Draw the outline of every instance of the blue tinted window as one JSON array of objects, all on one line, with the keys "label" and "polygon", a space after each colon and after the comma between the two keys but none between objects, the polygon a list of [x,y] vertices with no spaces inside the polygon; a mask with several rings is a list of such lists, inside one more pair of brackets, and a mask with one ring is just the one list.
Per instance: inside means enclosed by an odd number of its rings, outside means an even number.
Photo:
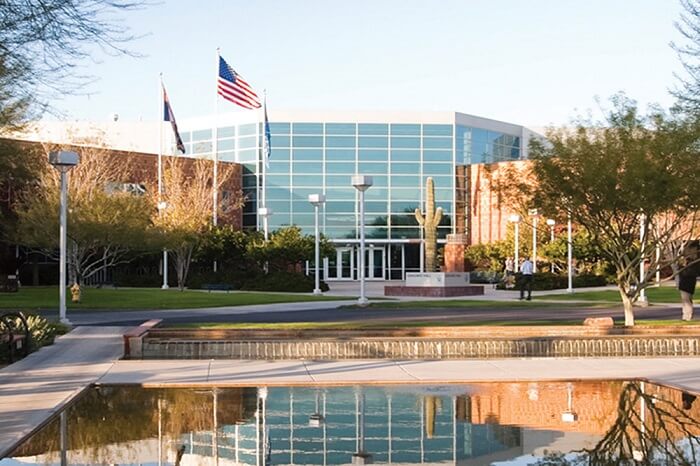
[{"label": "blue tinted window", "polygon": [[388,194],[388,189],[380,186],[373,185],[371,189],[367,190],[365,193],[365,199],[368,201],[373,200],[380,201],[386,201]]},{"label": "blue tinted window", "polygon": [[225,127],[217,128],[217,137],[219,138],[223,138],[234,137],[235,135],[235,127],[231,126],[229,127]]},{"label": "blue tinted window", "polygon": [[476,128],[472,129],[472,141],[474,142],[485,143],[488,141],[488,131]]},{"label": "blue tinted window", "polygon": [[294,134],[310,134],[319,135],[323,134],[323,125],[320,123],[292,123],[292,130]]},{"label": "blue tinted window", "polygon": [[326,212],[333,213],[342,212],[351,213],[355,212],[355,201],[326,201]]},{"label": "blue tinted window", "polygon": [[355,149],[326,149],[326,161],[355,161]]},{"label": "blue tinted window", "polygon": [[217,144],[217,152],[234,150],[235,148],[235,140],[233,139],[228,139],[224,140],[219,140]]},{"label": "blue tinted window", "polygon": [[296,202],[297,201],[301,201],[308,202],[308,196],[311,194],[316,194],[322,191],[316,186],[301,187],[295,186],[293,189],[292,200]]},{"label": "blue tinted window", "polygon": [[400,189],[392,187],[391,194],[390,192],[392,203],[396,200],[397,201],[413,201],[417,202],[420,198],[420,193],[415,189]]},{"label": "blue tinted window", "polygon": [[282,200],[286,200],[290,199],[290,192],[288,188],[282,188],[272,187],[266,186],[267,199]]},{"label": "blue tinted window", "polygon": [[356,140],[354,136],[326,136],[326,147],[336,147],[345,148],[354,147]]},{"label": "blue tinted window", "polygon": [[341,227],[354,228],[355,222],[355,215],[340,215],[327,212],[326,217],[326,227]]},{"label": "blue tinted window", "polygon": [[453,154],[452,156],[452,151],[440,150],[425,150],[423,154],[423,158],[424,162],[452,162]]},{"label": "blue tinted window", "polygon": [[369,213],[385,213],[388,209],[387,202],[383,202],[371,201],[365,200],[365,211]]},{"label": "blue tinted window", "polygon": [[294,135],[293,138],[293,145],[296,147],[323,147],[323,136],[298,136]]},{"label": "blue tinted window", "polygon": [[423,138],[423,149],[452,149],[452,138]]},{"label": "blue tinted window", "polygon": [[423,127],[423,136],[453,136],[453,125],[433,124],[424,124]]},{"label": "blue tinted window", "polygon": [[453,166],[452,164],[423,164],[423,172],[424,176],[445,175],[451,175]]},{"label": "blue tinted window", "polygon": [[421,145],[420,144],[420,137],[393,137],[392,135],[391,141],[391,145],[392,149],[400,148],[415,149],[419,149]]},{"label": "blue tinted window", "polygon": [[318,174],[312,174],[296,175],[298,174],[293,175],[292,183],[295,187],[299,186],[308,187],[314,187],[317,191],[321,191],[323,180],[322,176],[319,172]]},{"label": "blue tinted window", "polygon": [[413,174],[418,175],[420,172],[420,165],[417,163],[401,163],[395,162],[391,164],[391,170],[392,174],[405,174],[409,175]]},{"label": "blue tinted window", "polygon": [[419,228],[397,228],[392,226],[391,235],[393,239],[408,239],[419,238]]},{"label": "blue tinted window", "polygon": [[420,136],[420,124],[391,124],[391,132],[392,136],[397,135]]},{"label": "blue tinted window", "polygon": [[249,149],[251,150],[247,150],[239,151],[238,155],[239,161],[240,162],[255,162],[259,160],[259,155],[257,150],[255,149]]},{"label": "blue tinted window", "polygon": [[326,176],[326,186],[334,186],[341,187],[345,186],[352,187],[351,182],[351,176],[353,174],[341,175],[332,175],[330,174]]},{"label": "blue tinted window", "polygon": [[182,141],[186,143],[186,142],[190,142],[191,138],[191,133],[188,131],[184,131],[180,133]]},{"label": "blue tinted window", "polygon": [[290,175],[276,175],[268,174],[267,177],[266,183],[268,187],[281,186],[290,186]]},{"label": "blue tinted window", "polygon": [[288,123],[276,123],[270,122],[272,123],[269,123],[271,133],[274,134],[290,134],[290,124]]},{"label": "blue tinted window", "polygon": [[218,153],[218,157],[219,161],[231,162],[235,162],[235,152],[233,151],[222,151],[224,152],[219,151]]},{"label": "blue tinted window", "polygon": [[294,161],[293,166],[294,176],[304,176],[308,174],[318,174],[322,173],[323,164],[316,162],[298,162]]},{"label": "blue tinted window", "polygon": [[[350,175],[354,174],[356,170],[354,162],[326,162],[326,172],[329,174],[346,174]],[[329,186],[331,185],[329,182]]]},{"label": "blue tinted window", "polygon": [[[367,226],[365,232],[367,238],[374,239],[384,239],[388,238],[388,232],[387,228],[375,228],[371,226]],[[370,225],[377,225],[377,223],[373,221],[374,222],[370,222]],[[385,224],[386,220],[381,218],[383,224]]]},{"label": "blue tinted window", "polygon": [[245,188],[256,187],[257,185],[257,177],[253,176],[243,176],[242,179],[242,186]]},{"label": "blue tinted window", "polygon": [[359,124],[359,135],[388,135],[388,124]]},{"label": "blue tinted window", "polygon": [[[326,190],[326,195],[328,200],[354,200],[356,191],[354,187],[328,187]],[[367,194],[374,189],[374,187],[366,192]]]},{"label": "blue tinted window", "polygon": [[372,136],[360,136],[359,138],[358,147],[363,148],[388,148],[388,137]]},{"label": "blue tinted window", "polygon": [[418,162],[420,161],[420,150],[391,150],[391,158],[392,162],[397,161],[401,161]]},{"label": "blue tinted window", "polygon": [[283,213],[289,213],[290,211],[291,205],[289,201],[284,201],[266,200],[267,207],[271,208],[273,212],[273,216]]},{"label": "blue tinted window", "polygon": [[269,168],[267,168],[267,174],[282,174],[289,173],[290,165],[288,161],[271,161]]},{"label": "blue tinted window", "polygon": [[289,160],[290,156],[290,150],[288,149],[281,149],[272,147],[270,157],[271,162],[274,162],[276,160]]},{"label": "blue tinted window", "polygon": [[374,189],[376,187],[384,187],[388,186],[388,177],[386,176],[382,176],[372,175],[373,177],[373,187],[370,189]]},{"label": "blue tinted window", "polygon": [[352,227],[348,227],[344,228],[327,228],[324,230],[324,234],[332,238],[340,238],[338,239],[345,238],[352,239],[356,238],[356,230]]},{"label": "blue tinted window", "polygon": [[245,136],[256,135],[257,125],[257,123],[251,123],[249,124],[244,124],[239,126],[238,135],[241,136]]},{"label": "blue tinted window", "polygon": [[420,189],[421,185],[421,181],[419,176],[392,176],[391,181],[392,187],[410,187],[416,189]]},{"label": "blue tinted window", "polygon": [[[452,182],[453,178],[450,176],[428,175],[426,173],[425,178],[432,176],[434,183],[434,187],[436,191],[443,188],[452,188]],[[424,187],[425,183],[424,181],[423,185]]]},{"label": "blue tinted window", "polygon": [[[402,201],[392,201],[391,206],[391,211],[395,213],[414,212],[416,208],[419,208],[419,201],[416,199],[412,200]],[[405,225],[412,225],[416,223],[415,218],[408,218],[404,219],[399,219],[405,223],[401,223]]]},{"label": "blue tinted window", "polygon": [[435,189],[434,194],[436,202],[451,202],[453,198],[453,190],[451,189]]},{"label": "blue tinted window", "polygon": [[321,162],[323,155],[323,151],[320,149],[293,149],[293,161],[316,161]]},{"label": "blue tinted window", "polygon": [[204,130],[193,131],[192,134],[192,141],[200,141],[205,140],[212,139],[212,130],[210,129],[206,129]]},{"label": "blue tinted window", "polygon": [[364,162],[360,161],[359,165],[358,172],[362,174],[367,174],[371,175],[376,174],[383,174],[387,173],[387,163],[368,162]]},{"label": "blue tinted window", "polygon": [[270,142],[272,147],[290,147],[290,137],[288,136],[273,135],[275,134],[271,135]]},{"label": "blue tinted window", "polygon": [[326,123],[326,135],[356,135],[356,125],[353,123]]},{"label": "blue tinted window", "polygon": [[359,158],[360,162],[367,161],[371,161],[386,162],[388,158],[388,151],[380,149],[360,149],[359,152]]},{"label": "blue tinted window", "polygon": [[239,149],[244,149],[253,148],[257,147],[257,142],[255,137],[244,137],[238,139],[238,145]]}]

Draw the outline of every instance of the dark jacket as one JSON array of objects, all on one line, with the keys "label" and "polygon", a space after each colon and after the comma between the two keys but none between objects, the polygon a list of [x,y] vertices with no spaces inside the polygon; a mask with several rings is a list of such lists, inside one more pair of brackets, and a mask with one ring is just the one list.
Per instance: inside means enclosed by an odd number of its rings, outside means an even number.
[{"label": "dark jacket", "polygon": [[683,269],[679,272],[678,279],[678,288],[680,291],[684,291],[691,294],[694,294],[696,284],[697,276],[697,263]]}]

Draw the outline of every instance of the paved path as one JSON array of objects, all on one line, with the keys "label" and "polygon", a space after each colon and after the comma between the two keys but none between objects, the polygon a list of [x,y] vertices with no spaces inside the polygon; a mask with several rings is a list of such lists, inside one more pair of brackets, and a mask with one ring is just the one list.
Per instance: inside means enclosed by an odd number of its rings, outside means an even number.
[{"label": "paved path", "polygon": [[98,382],[102,384],[136,384],[151,387],[196,386],[229,386],[351,384],[386,384],[407,383],[420,384],[469,383],[493,381],[512,381],[642,379],[700,394],[700,358],[552,358],[424,361],[358,360],[330,361],[174,360],[117,361]]},{"label": "paved path", "polygon": [[106,373],[116,359],[123,355],[122,335],[126,327],[81,327],[68,334],[58,338],[54,344],[30,355],[19,362],[0,370],[0,458],[6,455],[21,440],[45,422],[75,396]]}]

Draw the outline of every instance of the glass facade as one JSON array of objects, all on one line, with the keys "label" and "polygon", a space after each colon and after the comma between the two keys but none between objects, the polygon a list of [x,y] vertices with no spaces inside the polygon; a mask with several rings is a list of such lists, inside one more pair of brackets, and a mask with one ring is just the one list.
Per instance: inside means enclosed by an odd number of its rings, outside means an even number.
[{"label": "glass facade", "polygon": [[[377,244],[420,242],[421,232],[414,216],[415,209],[424,207],[426,177],[434,179],[436,205],[444,210],[443,219],[438,229],[439,240],[455,230],[455,179],[457,167],[477,163],[488,163],[521,158],[521,136],[453,123],[380,123],[349,120],[345,122],[302,121],[270,121],[271,139],[271,154],[268,168],[260,162],[262,124],[249,123],[217,128],[216,146],[220,160],[240,163],[243,168],[243,187],[247,200],[243,214],[244,228],[262,228],[262,220],[257,215],[257,208],[264,204],[274,212],[269,219],[269,231],[295,224],[306,233],[314,233],[314,212],[307,195],[314,193],[325,193],[327,201],[320,209],[320,227],[322,233],[338,244],[355,244],[359,238],[358,194],[350,183],[352,174],[372,175],[374,184],[365,194],[366,239]],[[213,129],[199,129],[183,133],[188,156],[211,157],[214,147]],[[396,252],[387,247],[379,260],[385,270],[379,278],[404,278],[391,273],[391,262],[401,263],[401,270],[417,271],[421,267],[410,258],[421,255],[413,250]],[[341,260],[340,253],[335,261],[331,257],[330,266],[333,271]],[[338,265],[338,279],[342,267]],[[407,256],[411,266],[406,266]]]}]

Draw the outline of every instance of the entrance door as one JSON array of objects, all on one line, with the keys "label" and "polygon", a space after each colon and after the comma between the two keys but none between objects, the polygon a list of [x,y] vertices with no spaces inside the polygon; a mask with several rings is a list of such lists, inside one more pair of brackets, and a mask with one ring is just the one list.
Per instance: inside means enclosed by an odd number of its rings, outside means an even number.
[{"label": "entrance door", "polygon": [[337,280],[349,280],[353,279],[354,262],[353,249],[350,247],[340,247],[336,249],[336,255],[328,261],[329,271],[329,278]]},{"label": "entrance door", "polygon": [[370,280],[385,280],[385,246],[368,245],[366,252],[365,274],[366,278]]}]

